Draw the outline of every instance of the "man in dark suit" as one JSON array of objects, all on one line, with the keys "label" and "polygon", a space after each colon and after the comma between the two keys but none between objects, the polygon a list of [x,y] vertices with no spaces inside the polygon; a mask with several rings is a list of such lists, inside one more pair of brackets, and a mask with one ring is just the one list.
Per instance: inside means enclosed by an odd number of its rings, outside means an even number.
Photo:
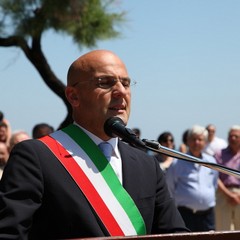
[{"label": "man in dark suit", "polygon": [[[16,145],[12,151],[0,184],[0,239],[60,239],[90,237],[139,235],[188,231],[174,204],[174,200],[170,197],[163,173],[160,169],[156,159],[137,149],[124,143],[117,138],[110,138],[104,131],[104,123],[111,117],[120,117],[126,125],[130,112],[131,93],[130,88],[131,82],[124,64],[114,53],[104,50],[96,50],[82,56],[72,63],[69,69],[66,96],[72,107],[74,123],[62,129],[40,139],[33,139],[24,141]],[[107,145],[109,155],[104,156]],[[99,145],[105,146],[101,152]]]}]

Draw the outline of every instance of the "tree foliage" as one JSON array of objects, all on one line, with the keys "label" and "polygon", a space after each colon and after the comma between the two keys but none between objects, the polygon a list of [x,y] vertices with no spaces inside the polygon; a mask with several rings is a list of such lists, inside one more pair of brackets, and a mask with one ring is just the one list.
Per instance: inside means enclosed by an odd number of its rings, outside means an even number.
[{"label": "tree foliage", "polygon": [[64,91],[66,86],[61,81],[52,70],[45,55],[42,50],[41,43],[44,32],[49,30],[53,30],[58,33],[65,34],[71,37],[76,44],[80,47],[84,46],[89,47],[93,47],[97,45],[97,41],[118,37],[120,33],[115,28],[124,22],[125,18],[125,12],[113,13],[114,5],[118,1],[112,0],[1,0],[0,5],[0,47],[20,47],[28,59],[34,66],[41,76],[43,80],[52,91],[62,99],[67,108],[68,115],[60,126],[61,128],[71,121],[71,108],[65,97]]}]

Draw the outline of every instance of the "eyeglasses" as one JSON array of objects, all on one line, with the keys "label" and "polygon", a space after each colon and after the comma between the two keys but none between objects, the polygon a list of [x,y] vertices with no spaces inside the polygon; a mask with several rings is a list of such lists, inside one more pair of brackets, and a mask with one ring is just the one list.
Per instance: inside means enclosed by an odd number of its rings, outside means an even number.
[{"label": "eyeglasses", "polygon": [[170,139],[166,139],[165,143],[166,142],[174,142],[174,141],[171,137]]},{"label": "eyeglasses", "polygon": [[131,83],[131,79],[128,77],[117,78],[113,76],[104,76],[95,78],[97,81],[97,86],[104,89],[108,89],[112,87],[119,81],[120,81],[125,88],[129,88],[131,86],[136,84],[136,82]]},{"label": "eyeglasses", "polygon": [[[133,81],[133,83],[129,77],[119,77],[119,78],[112,76],[101,76],[99,77],[94,77],[95,82],[96,80],[96,85],[100,88],[105,89],[109,89],[115,85],[119,80],[124,87],[125,88],[129,88],[131,86],[136,85],[136,81]],[[72,85],[75,86],[81,83],[90,82],[88,81],[82,81]]]}]

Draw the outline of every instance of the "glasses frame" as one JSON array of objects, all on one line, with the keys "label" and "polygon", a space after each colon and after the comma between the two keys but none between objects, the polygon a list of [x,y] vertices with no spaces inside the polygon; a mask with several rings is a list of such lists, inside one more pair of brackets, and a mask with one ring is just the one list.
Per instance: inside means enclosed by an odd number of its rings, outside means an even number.
[{"label": "glasses frame", "polygon": [[[126,90],[132,86],[136,85],[137,82],[136,81],[132,81],[129,77],[118,77],[107,75],[105,76],[94,77],[91,79],[96,81],[96,86],[103,89],[109,89],[113,87],[117,82],[121,82],[121,83]],[[72,85],[72,87],[74,87],[79,84],[86,83],[91,81],[87,80],[85,81],[78,82]],[[106,83],[103,82],[106,81]]]}]

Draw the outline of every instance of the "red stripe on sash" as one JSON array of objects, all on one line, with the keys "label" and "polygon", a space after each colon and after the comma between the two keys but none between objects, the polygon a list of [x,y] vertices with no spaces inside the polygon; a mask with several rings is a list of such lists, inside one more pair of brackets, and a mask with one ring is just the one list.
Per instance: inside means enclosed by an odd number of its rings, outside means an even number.
[{"label": "red stripe on sash", "polygon": [[59,160],[74,180],[86,197],[94,209],[111,236],[125,236],[122,230],[110,211],[86,175],[76,162],[72,156],[67,152],[65,148],[61,145],[54,139],[49,136],[45,136],[39,140],[46,144],[49,148]]}]

